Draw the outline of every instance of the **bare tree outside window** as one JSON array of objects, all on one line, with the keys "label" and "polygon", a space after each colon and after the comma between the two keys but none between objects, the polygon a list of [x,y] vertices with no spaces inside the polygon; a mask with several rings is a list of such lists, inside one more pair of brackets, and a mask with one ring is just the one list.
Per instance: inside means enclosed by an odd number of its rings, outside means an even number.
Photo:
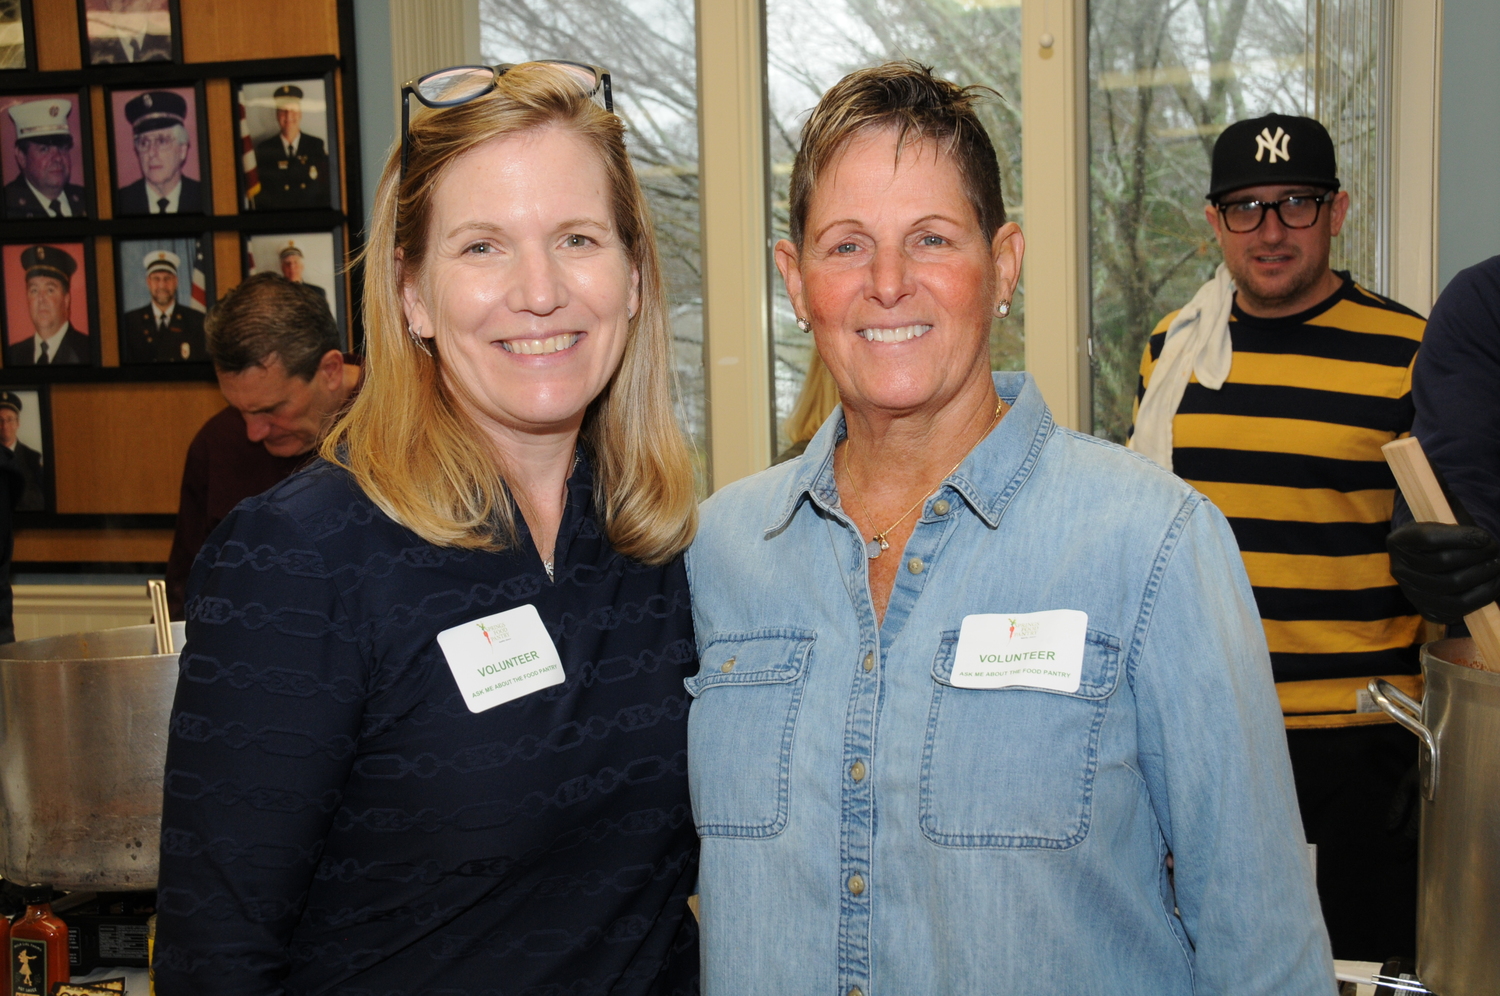
[{"label": "bare tree outside window", "polygon": [[675,355],[678,417],[696,453],[700,493],[706,493],[706,436],[703,352],[701,244],[700,240],[695,22],[693,0],[480,0],[481,44],[487,60],[494,63],[560,58],[599,65],[611,72],[615,110],[627,125],[627,145],[652,211],[661,256]]},{"label": "bare tree outside window", "polygon": [[1383,284],[1376,234],[1381,226],[1379,118],[1383,114],[1386,0],[1091,0],[1089,26],[1091,193],[1093,432],[1123,442],[1129,426],[1141,355],[1151,330],[1162,317],[1185,304],[1222,259],[1203,214],[1214,141],[1227,124],[1273,112],[1316,115],[1330,129],[1338,151],[1340,173],[1353,197],[1353,209],[1333,252],[1333,266],[1351,269],[1356,280],[1378,291]]}]

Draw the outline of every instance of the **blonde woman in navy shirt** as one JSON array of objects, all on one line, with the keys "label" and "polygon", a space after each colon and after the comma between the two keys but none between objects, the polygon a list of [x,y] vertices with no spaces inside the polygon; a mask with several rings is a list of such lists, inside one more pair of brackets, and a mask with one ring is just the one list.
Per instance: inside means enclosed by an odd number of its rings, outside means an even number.
[{"label": "blonde woman in navy shirt", "polygon": [[442,71],[407,87],[426,106],[385,166],[364,261],[368,352],[364,389],[310,467],[233,512],[203,547],[188,585],[187,635],[167,757],[155,977],[159,994],[575,993],[662,994],[697,992],[697,931],[686,906],[698,860],[686,789],[684,677],[696,669],[682,552],[695,528],[691,459],[673,419],[661,279],[648,213],[609,104],[608,76],[590,66],[535,64]]}]

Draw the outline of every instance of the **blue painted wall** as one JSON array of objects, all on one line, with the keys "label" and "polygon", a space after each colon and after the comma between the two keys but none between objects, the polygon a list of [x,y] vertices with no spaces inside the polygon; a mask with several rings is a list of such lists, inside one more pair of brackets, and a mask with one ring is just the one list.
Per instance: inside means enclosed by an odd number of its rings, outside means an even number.
[{"label": "blue painted wall", "polygon": [[1444,0],[1439,214],[1439,285],[1445,285],[1456,272],[1500,253],[1500,146],[1500,15],[1498,0]]},{"label": "blue painted wall", "polygon": [[389,148],[396,138],[399,125],[395,112],[394,95],[398,85],[393,78],[390,7],[389,0],[358,0],[355,4],[355,29],[360,87],[359,102],[364,197],[366,208],[366,226]]}]

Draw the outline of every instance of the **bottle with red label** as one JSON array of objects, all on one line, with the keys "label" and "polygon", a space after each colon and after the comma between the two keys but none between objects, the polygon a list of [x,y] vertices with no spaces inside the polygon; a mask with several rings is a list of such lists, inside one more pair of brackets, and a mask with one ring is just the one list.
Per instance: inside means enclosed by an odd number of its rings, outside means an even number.
[{"label": "bottle with red label", "polygon": [[10,963],[9,972],[10,992],[15,996],[48,996],[56,983],[69,981],[68,929],[63,921],[52,913],[50,902],[53,892],[49,885],[33,885],[25,890],[24,897],[27,907],[24,915],[12,924],[8,944]]}]

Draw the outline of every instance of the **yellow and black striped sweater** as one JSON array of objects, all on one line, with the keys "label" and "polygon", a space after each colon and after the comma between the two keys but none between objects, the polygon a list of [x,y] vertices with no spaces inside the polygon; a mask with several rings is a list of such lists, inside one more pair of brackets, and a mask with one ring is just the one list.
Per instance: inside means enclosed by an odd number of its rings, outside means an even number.
[{"label": "yellow and black striped sweater", "polygon": [[[1370,675],[1415,675],[1421,620],[1391,577],[1385,543],[1394,498],[1394,481],[1379,446],[1410,431],[1413,415],[1410,395],[1412,366],[1424,329],[1424,319],[1403,306],[1363,289],[1346,276],[1338,293],[1307,312],[1281,319],[1258,319],[1235,308],[1230,327],[1234,354],[1230,375],[1219,392],[1190,381],[1173,422],[1173,470],[1212,500],[1226,515],[1236,535],[1260,611],[1288,727],[1361,725],[1384,720],[1380,712],[1356,712],[1359,691]],[[1174,312],[1156,326],[1142,359],[1136,409],[1152,374]],[[1419,679],[1407,677],[1396,684],[1416,693]]]}]

